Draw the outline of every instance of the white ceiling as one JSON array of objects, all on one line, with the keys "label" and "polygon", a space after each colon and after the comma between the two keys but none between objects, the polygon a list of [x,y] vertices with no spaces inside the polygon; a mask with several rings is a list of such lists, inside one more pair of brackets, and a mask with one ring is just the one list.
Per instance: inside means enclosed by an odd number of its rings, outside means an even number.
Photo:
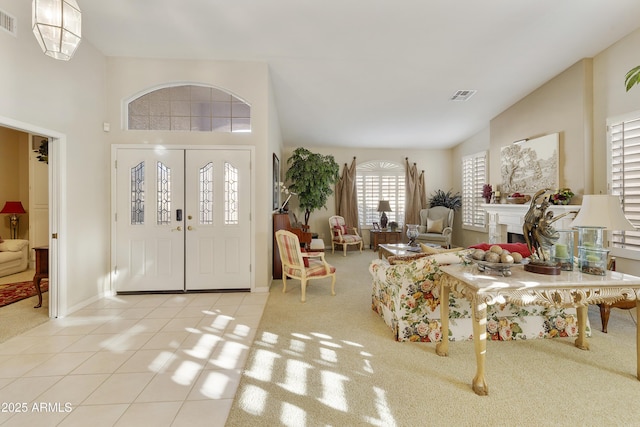
[{"label": "white ceiling", "polygon": [[[640,0],[150,0],[77,0],[83,12],[83,37],[108,56],[263,61],[269,64],[284,141],[287,146],[343,146],[377,148],[446,148],[455,145],[486,127],[492,118],[548,80],[583,58],[592,57],[640,26]],[[478,90],[468,102],[454,102],[449,100],[456,90]]]}]

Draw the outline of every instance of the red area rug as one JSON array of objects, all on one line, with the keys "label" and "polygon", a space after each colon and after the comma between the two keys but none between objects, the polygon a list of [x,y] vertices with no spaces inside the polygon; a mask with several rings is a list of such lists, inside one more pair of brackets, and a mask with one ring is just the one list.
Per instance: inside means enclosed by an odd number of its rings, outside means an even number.
[{"label": "red area rug", "polygon": [[[0,307],[5,306],[30,297],[37,295],[37,291],[32,281],[28,281],[24,282],[21,282],[3,285],[0,285]],[[48,281],[44,278],[41,282],[41,291],[44,292],[48,291]]]}]

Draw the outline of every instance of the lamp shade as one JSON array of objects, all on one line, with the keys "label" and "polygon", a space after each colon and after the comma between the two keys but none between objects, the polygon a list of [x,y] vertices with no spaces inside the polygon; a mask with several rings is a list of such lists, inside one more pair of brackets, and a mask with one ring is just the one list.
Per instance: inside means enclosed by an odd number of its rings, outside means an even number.
[{"label": "lamp shade", "polygon": [[600,227],[608,230],[617,231],[633,231],[635,228],[624,215],[618,195],[585,195],[583,197],[582,206],[579,212],[570,226],[573,227]]},{"label": "lamp shade", "polygon": [[41,48],[45,54],[59,60],[69,60],[73,56],[81,40],[81,12],[76,0],[33,0],[32,7],[32,30]]},{"label": "lamp shade", "polygon": [[384,200],[380,200],[378,206],[377,211],[380,212],[392,212],[389,201]]},{"label": "lamp shade", "polygon": [[20,201],[7,201],[4,206],[0,212],[0,213],[5,214],[22,214],[26,213]]}]

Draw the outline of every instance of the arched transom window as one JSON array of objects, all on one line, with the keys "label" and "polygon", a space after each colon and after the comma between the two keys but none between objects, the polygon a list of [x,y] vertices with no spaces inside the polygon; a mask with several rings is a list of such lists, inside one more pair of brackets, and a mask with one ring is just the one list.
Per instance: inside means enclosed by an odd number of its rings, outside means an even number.
[{"label": "arched transom window", "polygon": [[217,88],[194,85],[183,85],[160,88],[134,99],[127,104],[127,129],[132,130],[196,131],[211,132],[251,132],[251,108],[249,104],[229,93]]}]

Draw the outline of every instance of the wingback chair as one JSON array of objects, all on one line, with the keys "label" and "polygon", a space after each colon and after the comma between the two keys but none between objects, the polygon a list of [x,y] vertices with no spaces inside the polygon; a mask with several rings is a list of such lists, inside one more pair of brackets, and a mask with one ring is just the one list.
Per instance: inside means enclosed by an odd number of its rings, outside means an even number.
[{"label": "wingback chair", "polygon": [[454,210],[443,206],[438,206],[420,210],[420,223],[418,229],[420,233],[416,240],[425,243],[437,244],[450,249],[451,244],[452,230],[454,215]]},{"label": "wingback chair", "polygon": [[313,279],[319,279],[331,277],[331,294],[335,296],[335,276],[336,268],[326,262],[323,252],[302,252],[299,239],[296,234],[286,230],[278,230],[275,234],[282,265],[283,292],[286,292],[287,278],[297,279],[301,281],[301,302],[306,302],[306,291],[307,281]]},{"label": "wingback chair", "polygon": [[363,249],[363,239],[358,233],[357,228],[346,226],[344,218],[340,216],[331,216],[329,219],[330,230],[332,237],[332,253],[334,253],[336,245],[342,245],[343,249],[343,256],[346,256],[347,248],[350,245],[358,245],[361,253]]}]

